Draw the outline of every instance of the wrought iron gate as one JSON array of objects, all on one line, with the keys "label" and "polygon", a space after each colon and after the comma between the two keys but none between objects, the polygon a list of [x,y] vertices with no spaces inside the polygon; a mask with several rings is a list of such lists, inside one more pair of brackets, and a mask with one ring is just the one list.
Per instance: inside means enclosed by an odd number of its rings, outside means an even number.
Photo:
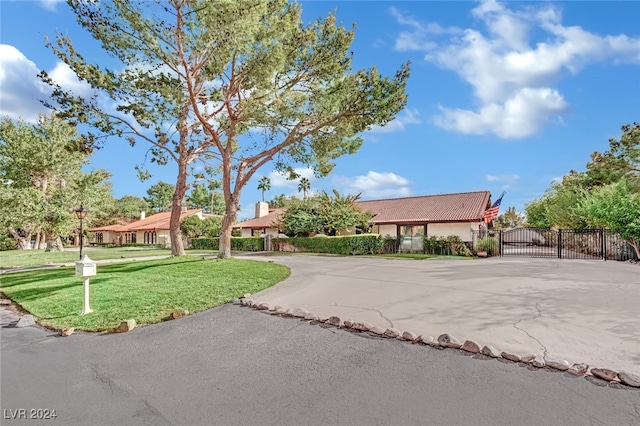
[{"label": "wrought iron gate", "polygon": [[501,256],[512,256],[541,257],[567,259],[582,259],[623,260],[637,259],[636,253],[630,245],[616,235],[602,229],[586,229],[554,230],[542,228],[518,228],[504,231],[496,230],[486,230],[478,234],[478,238],[491,238],[496,240]]}]

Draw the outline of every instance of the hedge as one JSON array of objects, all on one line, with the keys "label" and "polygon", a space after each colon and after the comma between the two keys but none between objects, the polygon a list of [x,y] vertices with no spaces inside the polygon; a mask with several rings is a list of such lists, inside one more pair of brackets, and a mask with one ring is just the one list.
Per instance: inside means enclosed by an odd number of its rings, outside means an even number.
[{"label": "hedge", "polygon": [[329,237],[301,237],[279,238],[272,238],[273,251],[295,251],[336,254],[345,255],[370,254],[380,253],[383,247],[384,241],[380,235],[376,234],[362,234],[356,235]]},{"label": "hedge", "polygon": [[[264,241],[263,237],[231,237],[231,250],[236,251],[262,251],[264,247]],[[219,240],[218,236],[213,238],[193,238],[191,241],[193,249],[210,250],[219,251]]]}]

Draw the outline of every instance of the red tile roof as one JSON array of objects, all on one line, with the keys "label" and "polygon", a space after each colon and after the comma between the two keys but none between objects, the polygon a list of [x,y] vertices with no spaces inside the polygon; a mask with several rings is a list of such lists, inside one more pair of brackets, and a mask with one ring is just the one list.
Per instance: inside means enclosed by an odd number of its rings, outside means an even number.
[{"label": "red tile roof", "polygon": [[393,223],[461,222],[480,221],[490,201],[490,192],[486,191],[471,192],[390,199],[363,201],[357,202],[363,211],[371,211],[374,215],[372,222],[376,224]]},{"label": "red tile roof", "polygon": [[[371,223],[378,224],[398,224],[450,222],[464,222],[481,221],[485,211],[490,205],[490,191],[478,191],[473,192],[446,194],[389,199],[362,201],[356,202],[363,211],[371,211],[374,215]],[[272,227],[272,223],[277,223],[286,209],[274,209],[266,216],[249,220],[236,224],[234,228],[260,229]]]},{"label": "red tile roof", "polygon": [[279,222],[286,209],[280,208],[270,209],[269,214],[261,217],[247,220],[234,225],[234,228],[255,229],[272,228],[272,225]]},{"label": "red tile roof", "polygon": [[[170,211],[168,212],[163,212],[152,215],[142,220],[135,221],[128,224],[120,225],[112,225],[92,228],[90,231],[105,231],[126,232],[145,231],[168,230],[170,229],[169,225],[171,213]],[[196,214],[203,209],[191,209],[181,214],[181,220],[189,216]]]}]

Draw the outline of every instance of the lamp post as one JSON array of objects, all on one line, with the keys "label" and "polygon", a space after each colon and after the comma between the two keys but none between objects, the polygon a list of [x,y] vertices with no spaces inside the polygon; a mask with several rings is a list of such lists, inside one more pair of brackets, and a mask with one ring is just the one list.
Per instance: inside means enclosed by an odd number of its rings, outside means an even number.
[{"label": "lamp post", "polygon": [[86,210],[82,205],[77,209],[76,208],[75,213],[77,217],[80,221],[80,252],[79,259],[82,260],[83,242],[83,235],[82,224],[88,212],[87,208]]}]

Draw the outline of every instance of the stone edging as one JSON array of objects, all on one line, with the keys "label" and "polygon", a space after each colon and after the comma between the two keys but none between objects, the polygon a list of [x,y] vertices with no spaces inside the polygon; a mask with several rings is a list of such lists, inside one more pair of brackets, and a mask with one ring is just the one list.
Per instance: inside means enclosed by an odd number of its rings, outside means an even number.
[{"label": "stone edging", "polygon": [[640,376],[629,372],[622,371],[618,372],[607,368],[592,368],[588,365],[583,363],[571,363],[563,359],[554,358],[548,355],[538,354],[527,354],[523,356],[501,351],[490,345],[481,346],[472,340],[461,341],[449,334],[442,334],[436,338],[424,335],[418,335],[410,331],[402,331],[395,328],[384,328],[364,322],[358,322],[350,320],[343,320],[337,316],[325,317],[320,317],[303,308],[285,308],[254,300],[247,294],[244,298],[231,300],[233,304],[246,306],[257,310],[268,311],[273,315],[298,318],[312,322],[328,324],[338,328],[345,328],[363,332],[367,332],[380,337],[396,339],[429,346],[440,349],[450,348],[463,350],[472,354],[479,354],[492,358],[500,358],[514,362],[520,362],[538,368],[546,367],[567,372],[576,376],[595,377],[613,384],[621,383],[634,388],[640,388]]}]

